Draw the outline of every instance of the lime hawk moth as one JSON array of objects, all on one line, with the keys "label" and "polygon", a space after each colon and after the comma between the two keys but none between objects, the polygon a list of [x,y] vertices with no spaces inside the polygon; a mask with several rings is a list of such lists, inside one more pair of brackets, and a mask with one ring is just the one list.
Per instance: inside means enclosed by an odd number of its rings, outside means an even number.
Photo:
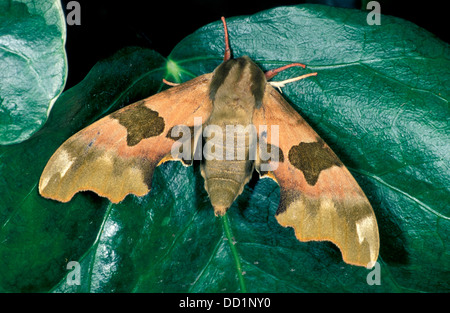
[{"label": "lime hawk moth", "polygon": [[[231,58],[226,20],[222,17],[225,33],[225,53],[223,62],[211,73],[205,74],[181,84],[166,83],[173,87],[123,108],[101,119],[77,133],[63,143],[50,159],[43,172],[39,184],[40,195],[63,202],[69,201],[76,192],[89,190],[109,199],[113,203],[121,202],[128,194],[143,196],[149,192],[155,167],[167,161],[180,161],[187,166],[191,165],[193,159],[200,159],[200,167],[207,191],[216,215],[224,215],[248,182],[254,170],[258,171],[261,177],[272,178],[280,187],[280,203],[275,217],[281,225],[294,228],[296,237],[301,241],[330,241],[338,246],[346,263],[372,267],[377,259],[379,250],[379,238],[377,222],[372,208],[367,198],[348,170],[329,147],[296,111],[288,104],[274,87],[281,87],[286,83],[317,74],[311,73],[283,82],[267,82],[276,74],[292,66],[305,66],[299,63],[293,63],[264,73],[249,57]],[[233,134],[226,130],[233,125]]]}]

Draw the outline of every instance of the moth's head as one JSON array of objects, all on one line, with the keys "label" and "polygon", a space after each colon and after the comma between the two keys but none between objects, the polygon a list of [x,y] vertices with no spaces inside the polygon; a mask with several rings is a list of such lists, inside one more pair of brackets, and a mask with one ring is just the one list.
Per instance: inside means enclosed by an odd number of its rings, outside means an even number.
[{"label": "moth's head", "polygon": [[239,99],[246,104],[260,107],[262,102],[265,86],[267,82],[263,72],[249,57],[246,56],[234,59],[230,59],[224,62],[215,69],[213,73],[213,77],[210,86],[209,98],[215,102],[220,102],[224,101],[228,104],[230,99]]}]

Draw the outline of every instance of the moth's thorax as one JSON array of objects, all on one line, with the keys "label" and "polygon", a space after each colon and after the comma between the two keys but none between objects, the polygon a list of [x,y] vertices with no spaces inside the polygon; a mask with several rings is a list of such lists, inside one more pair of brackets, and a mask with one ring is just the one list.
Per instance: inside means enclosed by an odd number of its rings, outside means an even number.
[{"label": "moth's thorax", "polygon": [[262,102],[266,81],[264,74],[258,66],[249,58],[245,56],[241,58],[227,60],[215,69],[210,88],[210,97],[213,101],[214,106],[212,114],[216,113],[222,115],[239,115],[243,114],[251,116],[253,112],[254,108],[260,107]]}]

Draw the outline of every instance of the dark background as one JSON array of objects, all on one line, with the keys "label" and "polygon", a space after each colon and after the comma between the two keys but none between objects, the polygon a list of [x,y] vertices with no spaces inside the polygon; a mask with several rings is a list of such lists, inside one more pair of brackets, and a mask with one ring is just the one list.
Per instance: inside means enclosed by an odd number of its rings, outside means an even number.
[{"label": "dark background", "polygon": [[[184,1],[172,0],[148,1],[139,0],[114,1],[96,0],[78,0],[81,8],[81,25],[67,25],[67,39],[66,48],[69,65],[69,71],[66,89],[72,87],[83,79],[96,62],[109,56],[125,46],[139,46],[154,49],[166,57],[179,41],[197,29],[211,22],[219,20],[221,16],[229,17],[240,15],[250,15],[260,11],[283,5],[292,5],[304,3],[319,3],[334,6],[361,9],[362,5],[362,0],[297,0],[275,1],[261,0],[257,1],[235,0],[219,0],[215,1],[199,0]],[[448,18],[445,5],[446,1],[436,1],[418,2],[402,0],[378,0],[381,6],[381,13],[385,15],[393,15],[410,21],[426,29],[445,41],[449,43]],[[67,3],[72,0],[61,0],[66,15],[72,10],[67,10]]]}]

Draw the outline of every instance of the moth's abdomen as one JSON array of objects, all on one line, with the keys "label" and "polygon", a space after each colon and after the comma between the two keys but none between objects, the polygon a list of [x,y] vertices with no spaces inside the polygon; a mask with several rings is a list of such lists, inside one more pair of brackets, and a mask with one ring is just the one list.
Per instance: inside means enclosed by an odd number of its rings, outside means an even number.
[{"label": "moth's abdomen", "polygon": [[248,134],[234,134],[234,147],[226,144],[225,134],[223,137],[224,140],[222,144],[216,143],[212,144],[206,140],[203,158],[201,166],[201,171],[205,181],[205,188],[208,193],[216,215],[224,215],[227,210],[242,191],[245,185],[249,180],[253,171],[254,162],[249,159],[249,138]]},{"label": "moth's abdomen", "polygon": [[243,188],[248,181],[249,173],[248,175],[249,169],[248,168],[252,165],[250,161],[207,161],[204,167],[205,176],[205,186],[209,196],[216,215],[223,215],[232,204],[238,195],[242,192]]}]

